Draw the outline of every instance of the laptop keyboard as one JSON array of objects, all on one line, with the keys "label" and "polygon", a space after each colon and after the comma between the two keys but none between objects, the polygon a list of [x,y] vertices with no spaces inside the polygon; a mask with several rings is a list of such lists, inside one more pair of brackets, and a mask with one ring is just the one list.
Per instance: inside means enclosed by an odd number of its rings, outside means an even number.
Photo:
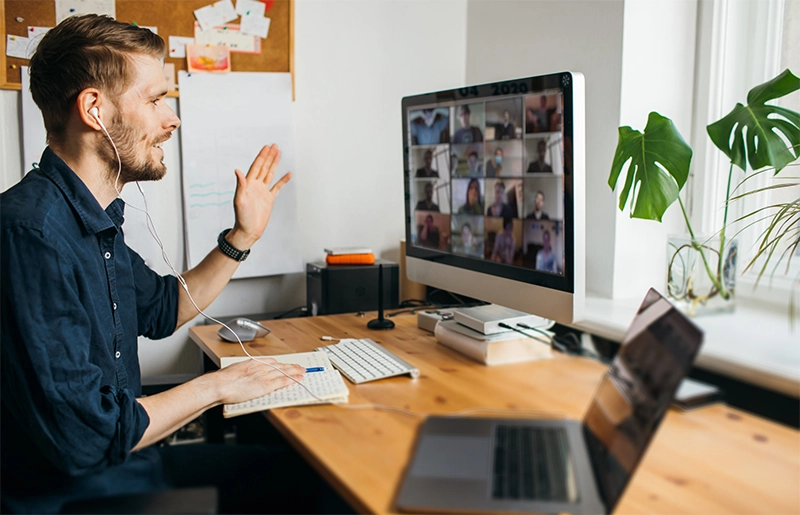
[{"label": "laptop keyboard", "polygon": [[560,502],[569,502],[568,483],[568,463],[569,457],[566,431],[562,428],[552,428],[499,425],[495,427],[494,465],[492,487],[492,499],[518,499]]}]

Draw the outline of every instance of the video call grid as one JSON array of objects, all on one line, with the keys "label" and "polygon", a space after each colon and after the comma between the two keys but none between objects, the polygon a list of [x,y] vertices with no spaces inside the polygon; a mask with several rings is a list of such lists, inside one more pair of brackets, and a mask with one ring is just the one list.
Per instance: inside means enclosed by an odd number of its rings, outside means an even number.
[{"label": "video call grid", "polygon": [[[412,231],[415,245],[560,274],[564,271],[563,199],[562,96],[560,92],[540,92],[534,94],[413,109],[409,111],[410,162],[412,173],[411,196],[415,214],[415,222]],[[548,215],[547,199],[556,199],[552,215]],[[522,163],[529,163],[523,174]],[[438,203],[443,194],[447,201]],[[439,174],[442,168],[450,173]]]}]

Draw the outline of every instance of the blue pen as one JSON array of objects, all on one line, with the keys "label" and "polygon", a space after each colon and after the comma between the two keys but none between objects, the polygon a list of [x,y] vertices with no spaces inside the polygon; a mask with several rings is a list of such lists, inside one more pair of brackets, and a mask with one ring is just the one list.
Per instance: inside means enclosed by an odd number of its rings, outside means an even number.
[{"label": "blue pen", "polygon": [[310,368],[306,368],[305,371],[308,372],[320,372],[325,370],[324,367],[312,367]]}]

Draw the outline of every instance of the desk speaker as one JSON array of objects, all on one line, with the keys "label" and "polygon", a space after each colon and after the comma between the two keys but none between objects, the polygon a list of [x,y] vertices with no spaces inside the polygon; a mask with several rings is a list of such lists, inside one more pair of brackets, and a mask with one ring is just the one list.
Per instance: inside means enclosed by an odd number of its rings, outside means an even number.
[{"label": "desk speaker", "polygon": [[364,311],[374,311],[378,309],[378,287],[379,263],[383,269],[383,309],[396,309],[399,302],[399,268],[397,264],[383,260],[376,260],[375,265],[330,265],[323,263],[308,263],[306,271],[307,305],[308,313],[313,316]]}]

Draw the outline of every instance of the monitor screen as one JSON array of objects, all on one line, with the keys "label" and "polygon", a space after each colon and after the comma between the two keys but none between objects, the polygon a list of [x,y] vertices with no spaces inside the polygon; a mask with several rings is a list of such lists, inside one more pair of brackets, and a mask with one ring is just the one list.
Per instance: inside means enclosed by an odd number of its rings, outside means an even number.
[{"label": "monitor screen", "polygon": [[[576,180],[582,180],[582,158],[580,164],[580,179],[576,179],[576,142],[583,156],[583,98],[582,75],[565,72],[406,97],[402,100],[406,202],[406,253],[409,258],[572,294],[582,287],[583,260],[582,255],[582,196],[576,196]],[[489,291],[462,291],[457,278],[447,289],[494,302]]]}]

